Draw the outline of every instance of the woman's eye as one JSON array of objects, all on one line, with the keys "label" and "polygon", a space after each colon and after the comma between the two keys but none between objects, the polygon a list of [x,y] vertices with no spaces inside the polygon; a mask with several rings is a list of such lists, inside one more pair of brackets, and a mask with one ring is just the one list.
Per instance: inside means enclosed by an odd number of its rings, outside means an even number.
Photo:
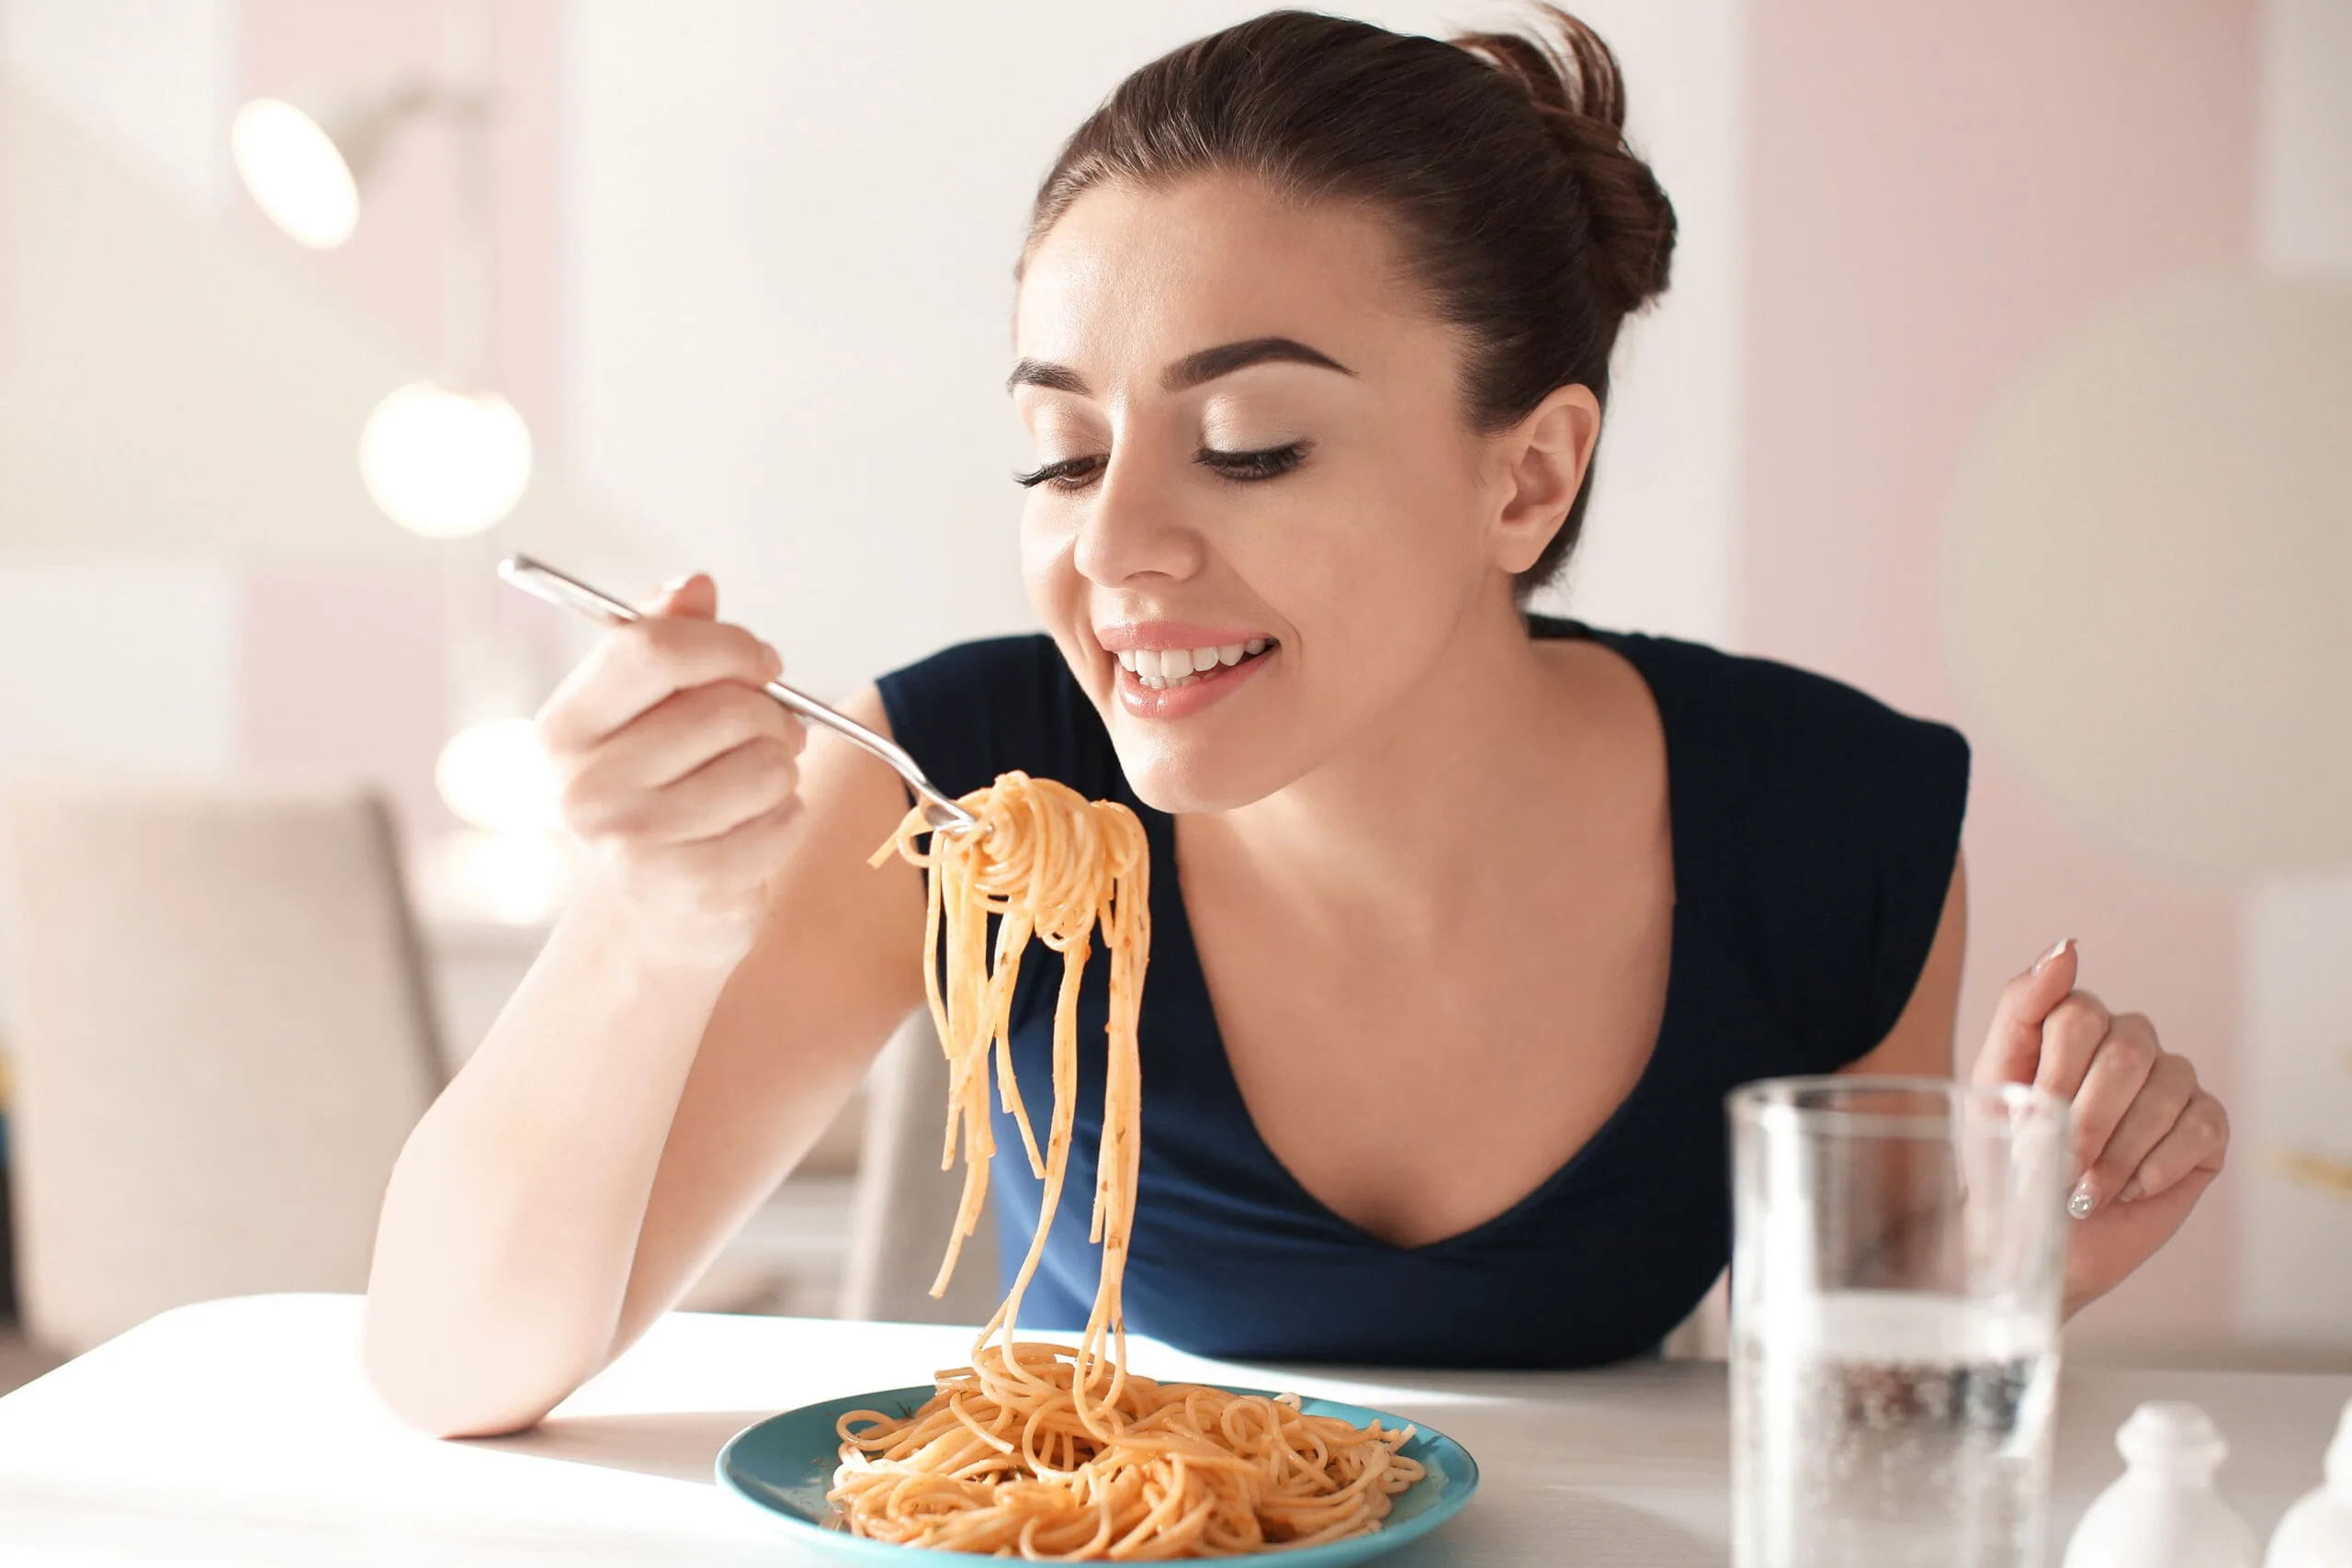
[{"label": "woman's eye", "polygon": [[1295,469],[1305,460],[1309,444],[1299,442],[1274,447],[1247,451],[1228,451],[1203,446],[1194,460],[1228,479],[1246,482],[1273,479]]},{"label": "woman's eye", "polygon": [[1068,458],[1046,464],[1032,471],[1014,474],[1014,481],[1024,488],[1033,488],[1042,484],[1050,484],[1059,489],[1071,490],[1081,489],[1099,473],[1106,459],[1098,456]]}]

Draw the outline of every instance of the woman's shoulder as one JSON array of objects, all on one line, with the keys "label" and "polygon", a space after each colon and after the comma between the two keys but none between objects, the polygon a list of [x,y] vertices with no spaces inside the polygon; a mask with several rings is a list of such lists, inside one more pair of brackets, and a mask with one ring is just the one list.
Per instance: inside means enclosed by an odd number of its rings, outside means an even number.
[{"label": "woman's shoulder", "polygon": [[1846,682],[1776,660],[1664,637],[1578,628],[1616,651],[1644,676],[1660,710],[1677,763],[1721,773],[1724,783],[1756,802],[1756,791],[1790,791],[1816,800],[1822,791],[1900,801],[1908,791],[1938,784],[1964,789],[1969,763],[1969,745],[1958,730],[1942,722],[1913,716]]},{"label": "woman's shoulder", "polygon": [[1952,726],[1907,715],[1850,684],[1784,663],[1666,637],[1593,632],[1641,672],[1652,689],[1666,733],[1678,847],[1678,896],[1691,898],[1715,924],[1735,927],[1732,947],[1748,957],[1758,987],[1807,1047],[1801,1070],[1827,1070],[1864,1054],[1892,1028],[1917,981],[1943,909],[1959,852],[1971,769],[1969,745]]},{"label": "woman's shoulder", "polygon": [[983,639],[955,645],[881,677],[876,685],[894,736],[944,790],[956,795],[989,784],[1001,773],[1017,769],[1035,776],[1052,778],[1096,796],[1111,793],[1104,770],[1116,765],[1099,716],[1049,636],[1033,634]]}]

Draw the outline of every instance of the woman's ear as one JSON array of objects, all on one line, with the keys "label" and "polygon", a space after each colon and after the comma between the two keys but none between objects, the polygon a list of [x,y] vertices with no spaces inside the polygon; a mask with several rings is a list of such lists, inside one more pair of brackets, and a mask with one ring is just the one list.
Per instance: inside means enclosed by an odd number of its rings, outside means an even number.
[{"label": "woman's ear", "polygon": [[1574,384],[1557,388],[1521,421],[1496,437],[1502,464],[1502,503],[1495,521],[1495,563],[1502,570],[1515,575],[1531,568],[1565,523],[1588,472],[1601,424],[1600,402],[1587,386]]}]

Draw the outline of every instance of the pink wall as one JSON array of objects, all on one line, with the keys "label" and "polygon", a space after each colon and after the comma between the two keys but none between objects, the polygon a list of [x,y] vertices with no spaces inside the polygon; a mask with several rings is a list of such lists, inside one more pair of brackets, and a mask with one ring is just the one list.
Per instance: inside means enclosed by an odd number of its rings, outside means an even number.
[{"label": "pink wall", "polygon": [[[491,184],[499,271],[495,374],[543,446],[555,445],[560,410],[560,66],[563,33],[561,0],[492,0],[493,64],[498,107],[491,130]],[[396,140],[371,177],[359,228],[345,247],[307,257],[316,275],[397,344],[430,367],[442,347],[443,269],[452,209],[452,152],[447,126],[431,121],[413,125]],[[446,6],[436,0],[345,0],[327,7],[310,0],[241,0],[238,98],[295,93],[329,103],[414,76],[440,73]],[[247,222],[284,245],[250,202],[240,203]]]},{"label": "pink wall", "polygon": [[[244,577],[238,757],[243,765],[266,772],[361,773],[387,780],[411,825],[436,831],[451,822],[432,787],[431,766],[449,726],[441,574],[430,570],[319,567],[252,570]],[[561,0],[492,0],[493,64],[498,107],[491,133],[491,191],[498,267],[493,377],[529,423],[543,472],[560,462],[561,395]],[[447,127],[426,122],[401,135],[370,178],[358,230],[341,250],[293,256],[325,288],[428,371],[441,361],[445,265],[453,209],[452,152]],[[284,93],[327,104],[413,74],[435,73],[443,60],[445,5],[435,0],[241,0],[237,99]],[[247,200],[238,207],[259,242],[296,253]]]},{"label": "pink wall", "polygon": [[[2250,257],[2256,59],[2256,0],[1993,0],[1965,7],[1809,0],[1753,0],[1746,493],[1741,621],[1749,648],[1849,679],[1908,710],[1968,721],[1942,661],[1939,572],[1947,499],[1961,453],[2000,388],[2053,337],[2122,293],[2187,270],[2243,264]],[[1980,1041],[1998,983],[2062,935],[2082,939],[2087,985],[2119,1008],[2146,1011],[2227,1098],[2239,1011],[2235,899],[2129,862],[2042,806],[1980,738],[1966,848],[1973,893],[1973,941],[1962,1028],[1963,1052]],[[2086,1320],[2120,1336],[2218,1332],[2231,1307],[2229,1204],[2210,1201],[2167,1252]]]}]

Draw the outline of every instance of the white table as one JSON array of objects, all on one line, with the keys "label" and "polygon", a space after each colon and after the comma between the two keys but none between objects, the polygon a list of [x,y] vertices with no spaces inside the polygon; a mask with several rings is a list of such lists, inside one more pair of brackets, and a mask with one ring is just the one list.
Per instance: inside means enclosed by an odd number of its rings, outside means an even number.
[{"label": "white table", "polygon": [[[808,1320],[675,1314],[530,1435],[486,1441],[438,1443],[402,1430],[372,1402],[355,1362],[359,1303],[347,1296],[269,1296],[210,1303],[167,1314],[0,1401],[0,1563],[150,1563],[573,1564],[788,1564],[807,1557],[710,1481],[712,1457],[729,1434],[774,1410],[862,1389],[902,1385],[963,1358],[966,1330]],[[1401,1568],[1443,1563],[1663,1568],[1724,1562],[1727,1514],[1725,1382],[1719,1363],[1647,1363],[1574,1375],[1293,1372],[1272,1382],[1422,1417],[1464,1442],[1484,1467],[1484,1490],[1462,1517],[1392,1559]],[[2062,1398],[2059,1529],[2116,1471],[2113,1427],[2143,1397],[2194,1398],[2213,1415],[2233,1445],[2224,1490],[2265,1535],[2294,1495],[2316,1483],[2321,1455],[2352,1377],[2089,1371],[2068,1375]],[[1265,1383],[1269,1377],[1144,1345],[1136,1352],[1144,1372]]]}]

